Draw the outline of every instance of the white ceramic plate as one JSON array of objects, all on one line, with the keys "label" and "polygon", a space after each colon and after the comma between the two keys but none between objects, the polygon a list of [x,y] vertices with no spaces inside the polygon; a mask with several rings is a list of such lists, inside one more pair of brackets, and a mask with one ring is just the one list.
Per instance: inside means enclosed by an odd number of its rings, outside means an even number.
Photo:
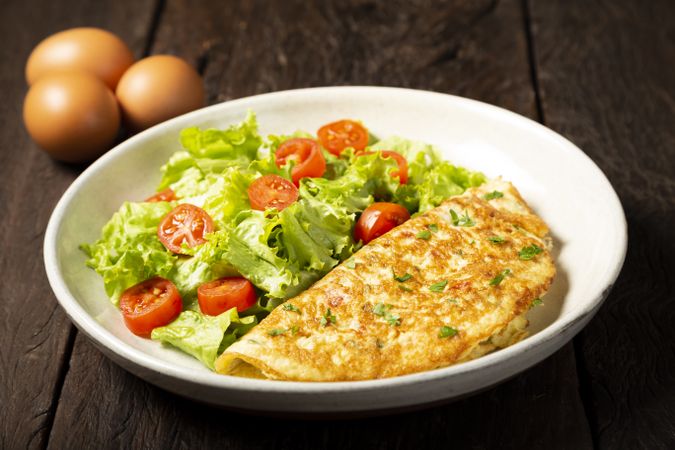
[{"label": "white ceramic plate", "polygon": [[[608,293],[622,266],[627,246],[626,222],[620,203],[607,178],[585,154],[566,139],[535,122],[505,110],[475,101],[431,92],[379,87],[333,87],[280,92],[245,98],[208,107],[160,124],[127,140],[96,161],[70,186],[56,207],[48,225],[44,246],[45,267],[52,287],[60,303],[76,326],[115,362],[144,379],[176,393],[205,402],[233,408],[269,412],[324,413],[365,412],[412,407],[458,397],[495,384],[543,360],[571,339],[592,317]],[[141,199],[152,193],[160,178],[159,168],[178,147],[179,131],[186,126],[224,127],[243,119],[248,108],[257,113],[262,135],[286,133],[300,129],[312,131],[325,123],[342,118],[361,119],[379,138],[395,134],[436,145],[450,162],[512,181],[536,212],[549,224],[554,238],[558,275],[543,305],[530,311],[531,335],[520,343],[475,360],[442,369],[387,379],[356,382],[312,383],[244,379],[214,374],[186,354],[130,334],[106,296],[99,275],[85,267],[85,257],[77,245],[97,239],[102,226],[126,199]]]}]

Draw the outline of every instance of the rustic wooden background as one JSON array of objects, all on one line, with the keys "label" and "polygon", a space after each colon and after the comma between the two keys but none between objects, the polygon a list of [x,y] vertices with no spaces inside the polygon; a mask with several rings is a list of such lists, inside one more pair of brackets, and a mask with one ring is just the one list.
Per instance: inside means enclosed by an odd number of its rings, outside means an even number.
[{"label": "rustic wooden background", "polygon": [[[71,0],[4,0],[0,5],[0,207],[0,448],[276,448],[280,449],[361,448],[675,448],[675,177],[675,1],[586,0],[320,1],[315,0],[190,2],[186,0],[101,1]],[[629,247],[625,266],[611,295],[590,325],[558,353],[514,379],[484,393],[442,407],[401,415],[353,421],[314,422],[241,416],[182,399],[141,381],[107,360],[68,321],[49,288],[43,268],[41,248],[47,219],[61,194],[83,169],[54,162],[31,143],[21,123],[22,101],[26,91],[22,68],[30,51],[43,37],[71,26],[102,26],[122,36],[139,56],[168,52],[189,59],[204,74],[210,103],[276,90],[314,86],[360,84],[402,86],[451,93],[493,103],[544,123],[579,145],[606,173],[621,198],[629,225]]]}]

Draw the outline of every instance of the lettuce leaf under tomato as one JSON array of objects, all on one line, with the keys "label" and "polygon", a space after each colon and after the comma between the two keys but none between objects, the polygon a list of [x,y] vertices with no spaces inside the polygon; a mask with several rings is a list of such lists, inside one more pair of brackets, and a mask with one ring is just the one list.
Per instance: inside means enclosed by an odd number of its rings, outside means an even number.
[{"label": "lettuce leaf under tomato", "polygon": [[168,202],[141,203],[125,202],[102,229],[101,238],[92,244],[84,244],[80,247],[88,256],[87,265],[95,270],[102,276],[106,293],[116,305],[122,292],[129,287],[154,276],[171,277],[178,259],[175,255],[167,250],[157,237],[157,228],[161,220],[175,205]]},{"label": "lettuce leaf under tomato", "polygon": [[200,360],[213,371],[215,360],[222,351],[259,322],[255,315],[240,317],[235,307],[217,316],[209,316],[197,311],[185,310],[171,323],[165,326],[156,328],[152,331],[151,338],[176,347]]}]

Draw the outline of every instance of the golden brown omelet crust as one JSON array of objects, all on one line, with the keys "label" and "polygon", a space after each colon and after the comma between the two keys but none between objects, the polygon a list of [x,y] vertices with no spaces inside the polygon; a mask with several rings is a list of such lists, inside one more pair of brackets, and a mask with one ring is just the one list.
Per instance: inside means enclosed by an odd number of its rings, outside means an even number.
[{"label": "golden brown omelet crust", "polygon": [[[480,353],[475,350],[528,310],[534,299],[543,296],[550,286],[555,273],[546,224],[533,213],[510,183],[495,180],[446,201],[440,206],[416,217],[367,245],[309,289],[287,302],[298,308],[298,312],[279,307],[239,341],[228,348],[215,365],[220,373],[240,373],[244,367],[248,376],[256,375],[274,379],[313,381],[359,380],[389,377],[447,366]],[[529,261],[518,257],[522,248],[535,244],[544,250]],[[461,217],[467,215],[476,225],[458,227],[452,223],[451,209]],[[458,331],[454,337],[439,337],[442,327],[450,327]],[[488,200],[483,199],[484,194],[495,190],[502,192],[504,197]],[[430,230],[430,239],[418,238],[418,232]],[[497,286],[491,280],[508,270]],[[440,292],[434,292],[430,286],[445,283]],[[335,322],[321,319],[327,316],[329,308]],[[504,243],[490,242],[493,237],[503,237]],[[404,283],[393,277],[411,275]]]}]

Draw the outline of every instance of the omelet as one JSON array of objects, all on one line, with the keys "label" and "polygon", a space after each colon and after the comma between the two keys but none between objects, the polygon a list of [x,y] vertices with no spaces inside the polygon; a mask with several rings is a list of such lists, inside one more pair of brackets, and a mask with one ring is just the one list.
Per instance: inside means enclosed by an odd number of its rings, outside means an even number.
[{"label": "omelet", "polygon": [[277,308],[240,340],[229,347],[216,361],[216,370],[222,374],[282,380],[311,381],[343,381],[385,378],[439,368],[476,358],[519,341],[527,335],[527,312],[549,289],[555,274],[547,225],[531,210],[513,185],[497,178],[445,201],[441,205],[415,217],[366,245],[310,288]]}]

